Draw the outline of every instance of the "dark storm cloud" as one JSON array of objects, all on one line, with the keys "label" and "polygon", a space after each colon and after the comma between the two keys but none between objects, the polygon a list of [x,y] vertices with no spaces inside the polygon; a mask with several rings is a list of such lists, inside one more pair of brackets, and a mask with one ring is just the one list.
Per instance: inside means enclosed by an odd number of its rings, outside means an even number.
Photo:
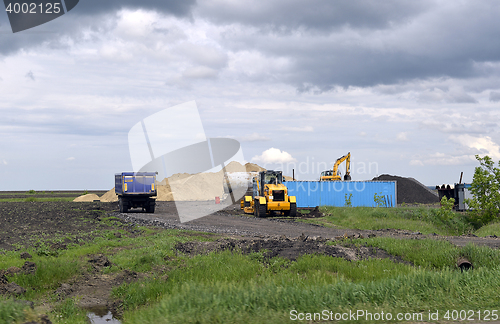
[{"label": "dark storm cloud", "polygon": [[499,102],[500,100],[500,92],[496,92],[492,91],[490,93],[489,100],[492,102]]},{"label": "dark storm cloud", "polygon": [[388,28],[392,23],[406,20],[425,10],[428,6],[428,1],[413,2],[396,0],[380,1],[363,0],[353,1],[342,1],[320,0],[309,1],[297,0],[253,1],[241,1],[211,0],[198,2],[197,12],[205,18],[218,24],[227,24],[236,23],[281,30],[293,30],[301,27],[307,29],[327,30],[344,26],[351,26],[365,28]]},{"label": "dark storm cloud", "polygon": [[[418,2],[400,1],[316,1],[283,0],[246,3],[239,1],[213,0],[200,3],[194,11],[201,16],[218,24],[235,24],[234,28],[222,35],[221,42],[234,51],[256,51],[268,58],[286,58],[290,64],[286,71],[278,70],[271,72],[274,78],[295,85],[299,91],[325,91],[337,86],[373,86],[383,84],[397,84],[412,80],[438,78],[454,78],[463,79],[491,74],[491,68],[481,64],[500,61],[500,19],[500,3],[493,1],[478,2],[470,1],[457,2],[435,1]],[[471,98],[457,98],[457,102],[474,102]]]},{"label": "dark storm cloud", "polygon": [[189,16],[192,6],[197,2],[194,0],[131,0],[81,0],[75,9],[78,14],[100,14],[110,12],[114,12],[123,8],[153,10],[177,16]]},{"label": "dark storm cloud", "polygon": [[196,0],[184,0],[182,1],[172,0],[81,0],[75,8],[65,15],[50,22],[25,31],[14,34],[12,33],[9,21],[5,11],[0,12],[0,55],[6,55],[11,54],[23,48],[28,48],[39,45],[45,42],[52,42],[67,34],[73,34],[84,28],[98,29],[104,27],[105,20],[109,20],[109,16],[124,8],[131,9],[140,9],[151,10],[180,17],[191,17],[191,8],[195,4]]}]

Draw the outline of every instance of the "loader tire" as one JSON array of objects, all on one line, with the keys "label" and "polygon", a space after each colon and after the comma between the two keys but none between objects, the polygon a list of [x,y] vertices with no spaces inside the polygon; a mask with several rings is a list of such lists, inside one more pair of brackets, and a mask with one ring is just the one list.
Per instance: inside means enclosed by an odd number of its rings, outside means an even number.
[{"label": "loader tire", "polygon": [[260,205],[259,203],[259,209],[258,207],[259,213],[259,217],[266,217],[267,211],[266,205]]},{"label": "loader tire", "polygon": [[286,216],[296,217],[296,203],[291,203],[290,205],[290,209],[283,212],[285,217]]},{"label": "loader tire", "polygon": [[267,213],[266,206],[267,205],[260,205],[259,201],[257,199],[254,203],[254,208],[255,216],[261,218],[266,216],[266,211]]},{"label": "loader tire", "polygon": [[296,203],[292,203],[291,202],[290,207],[289,213],[291,217],[296,217],[297,213]]}]

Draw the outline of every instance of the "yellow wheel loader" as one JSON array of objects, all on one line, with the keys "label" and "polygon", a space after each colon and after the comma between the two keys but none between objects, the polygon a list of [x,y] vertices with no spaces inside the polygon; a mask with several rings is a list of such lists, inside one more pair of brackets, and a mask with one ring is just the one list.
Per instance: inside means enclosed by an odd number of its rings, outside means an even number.
[{"label": "yellow wheel loader", "polygon": [[241,207],[245,213],[252,214],[252,213],[257,217],[265,217],[268,215],[275,213],[280,213],[286,216],[296,217],[296,196],[288,196],[288,189],[283,183],[283,177],[281,171],[268,170],[259,172],[259,174],[253,177],[252,182],[253,185],[252,196],[245,196],[241,202]]},{"label": "yellow wheel loader", "polygon": [[332,170],[327,170],[322,172],[320,177],[320,181],[339,181],[343,180],[338,169],[341,163],[345,161],[346,161],[346,174],[344,175],[344,179],[345,181],[349,181],[351,180],[350,171],[350,151],[349,153],[336,160]]}]

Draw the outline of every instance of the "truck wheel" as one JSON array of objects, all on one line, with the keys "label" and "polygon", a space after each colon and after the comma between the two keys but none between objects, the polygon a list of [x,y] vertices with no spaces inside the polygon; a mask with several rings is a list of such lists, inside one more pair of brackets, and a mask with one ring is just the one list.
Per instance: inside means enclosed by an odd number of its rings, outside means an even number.
[{"label": "truck wheel", "polygon": [[148,205],[150,206],[145,210],[149,213],[154,213],[155,209],[155,204],[156,203],[152,202]]},{"label": "truck wheel", "polygon": [[119,207],[120,213],[127,213],[128,209],[128,205],[126,201],[124,201],[121,197],[119,200]]},{"label": "truck wheel", "polygon": [[259,210],[260,204],[258,200],[255,200],[254,203],[254,216],[256,217],[260,217],[259,212]]}]

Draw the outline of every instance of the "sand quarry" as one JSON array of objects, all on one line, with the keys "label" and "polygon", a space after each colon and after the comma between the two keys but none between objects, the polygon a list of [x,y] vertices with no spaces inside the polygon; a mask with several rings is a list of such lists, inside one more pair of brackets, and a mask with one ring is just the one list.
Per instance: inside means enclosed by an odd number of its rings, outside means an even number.
[{"label": "sand quarry", "polygon": [[[194,175],[186,173],[175,174],[170,177],[157,182],[157,201],[174,201],[174,193],[171,188],[175,188],[175,201],[204,201],[213,200],[217,197],[222,197],[224,193],[223,184],[224,170],[218,172],[210,173],[199,173]],[[108,202],[114,202],[119,200],[113,188],[100,197],[95,194],[91,194],[83,195],[73,200],[76,202],[91,202],[95,201]],[[243,165],[235,161],[233,161],[226,166],[226,172],[256,172],[265,170],[264,168],[252,163],[247,163]]]}]

